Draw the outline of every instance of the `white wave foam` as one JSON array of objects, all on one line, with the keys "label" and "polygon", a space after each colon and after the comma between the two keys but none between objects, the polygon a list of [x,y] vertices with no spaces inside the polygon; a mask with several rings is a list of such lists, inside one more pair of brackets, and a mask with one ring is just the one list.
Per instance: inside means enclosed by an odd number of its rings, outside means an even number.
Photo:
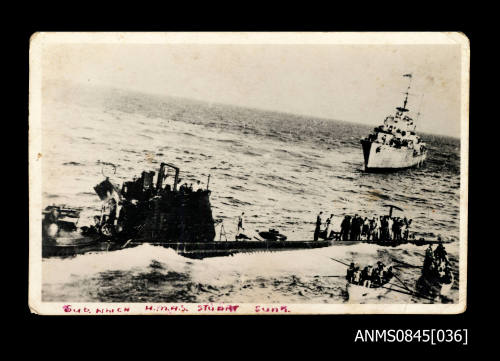
[{"label": "white wave foam", "polygon": [[101,272],[116,271],[130,271],[134,272],[145,271],[151,264],[154,261],[160,262],[165,269],[181,273],[185,271],[188,259],[178,255],[174,250],[158,246],[145,244],[137,247],[108,252],[92,253],[77,256],[73,258],[62,259],[56,258],[44,259],[42,267],[43,273],[43,281],[49,283],[61,283],[68,282],[74,277],[91,277],[96,275]]}]

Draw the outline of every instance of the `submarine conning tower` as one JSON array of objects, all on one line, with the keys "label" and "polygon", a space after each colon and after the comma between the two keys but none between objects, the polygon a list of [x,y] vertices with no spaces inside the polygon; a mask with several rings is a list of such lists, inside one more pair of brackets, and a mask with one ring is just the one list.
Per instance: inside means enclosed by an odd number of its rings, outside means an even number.
[{"label": "submarine conning tower", "polygon": [[[209,197],[211,192],[207,189],[199,189],[195,191],[187,187],[179,186],[179,168],[174,165],[166,163],[161,163],[155,185],[154,181],[155,171],[143,171],[141,177],[132,181],[124,182],[119,196],[121,200],[116,224],[121,238],[133,238],[134,241],[167,243],[176,242],[212,242],[215,237],[215,223],[213,217]],[[166,182],[168,173],[166,168],[175,169],[173,183]]]}]

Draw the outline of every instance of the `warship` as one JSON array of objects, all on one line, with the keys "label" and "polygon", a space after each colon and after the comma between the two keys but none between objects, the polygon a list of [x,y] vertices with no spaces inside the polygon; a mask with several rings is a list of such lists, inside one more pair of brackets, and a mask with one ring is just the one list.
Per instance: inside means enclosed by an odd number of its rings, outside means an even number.
[{"label": "warship", "polygon": [[[287,240],[286,236],[273,229],[259,232],[259,237],[251,238],[243,234],[238,234],[234,240],[222,240],[222,222],[213,218],[210,201],[209,176],[206,188],[194,190],[186,184],[180,185],[179,173],[180,169],[172,164],[162,162],[155,180],[155,171],[143,171],[140,177],[123,183],[121,188],[107,177],[93,188],[102,202],[100,214],[94,215],[94,225],[77,228],[81,209],[53,205],[45,208],[42,224],[42,257],[62,257],[91,252],[110,251],[137,246],[145,243],[174,249],[180,255],[191,258],[200,258],[231,255],[242,252],[277,251],[326,247],[332,245],[332,240]],[[216,240],[216,226],[221,226],[220,239]],[[168,184],[169,170],[173,170],[172,180]]]},{"label": "warship", "polygon": [[417,117],[415,121],[409,116],[408,101],[409,91],[411,86],[412,74],[406,74],[402,76],[409,78],[409,83],[405,95],[404,101],[402,107],[396,107],[396,111],[394,115],[390,115],[386,117],[382,125],[377,126],[373,132],[361,141],[363,151],[365,172],[377,172],[392,171],[414,167],[420,167],[426,159],[427,155],[427,149],[426,145],[416,133],[416,122],[420,116],[420,112],[417,113]]}]

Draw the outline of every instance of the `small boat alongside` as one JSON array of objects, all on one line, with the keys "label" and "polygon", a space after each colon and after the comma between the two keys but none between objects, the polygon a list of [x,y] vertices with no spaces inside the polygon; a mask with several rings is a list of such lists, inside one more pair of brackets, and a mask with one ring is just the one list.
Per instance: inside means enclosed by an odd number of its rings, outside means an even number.
[{"label": "small boat alongside", "polygon": [[82,208],[72,208],[65,205],[52,205],[46,207],[43,212],[42,231],[42,257],[63,257],[72,256],[93,251],[97,251],[110,248],[110,242],[104,237],[93,227],[78,227],[81,212]]},{"label": "small boat alongside", "polygon": [[403,302],[407,302],[408,296],[433,302],[436,302],[436,294],[431,292],[439,292],[442,302],[446,302],[450,295],[453,282],[447,283],[427,277],[421,277],[417,282],[417,287],[415,288],[409,286],[397,275],[396,271],[401,272],[400,267],[420,268],[418,266],[414,266],[401,261],[395,260],[398,264],[387,266],[380,261],[374,266],[369,265],[362,268],[353,262],[349,264],[341,260],[330,258],[332,260],[342,264],[347,267],[346,278],[346,302],[351,303],[358,304],[381,303],[384,298],[390,298],[392,302],[399,300]]},{"label": "small boat alongside", "polygon": [[445,302],[451,299],[451,293],[455,278],[445,249],[442,244],[439,244],[434,251],[431,246],[427,249],[425,259],[422,268],[422,273],[416,284],[417,290],[422,293],[429,295],[432,298],[439,298],[444,302]]},{"label": "small boat alongside", "polygon": [[346,286],[347,300],[348,303],[360,304],[373,302],[374,301],[379,301],[386,294],[390,292],[390,290],[382,287],[378,287],[370,288],[360,285],[353,284],[348,282]]},{"label": "small boat alongside", "polygon": [[402,287],[391,283],[380,286],[372,287],[367,287],[347,282],[346,289],[347,299],[347,303],[360,304],[380,303],[384,298],[390,298],[392,303],[396,299],[403,298],[403,295],[412,295]]},{"label": "small boat alongside", "polygon": [[390,288],[386,287],[394,276],[392,265],[388,267],[379,260],[375,266],[367,265],[362,269],[352,261],[349,266],[346,273],[347,287],[346,285],[347,297],[347,301],[351,303],[364,303],[379,300],[385,294],[390,291]]}]

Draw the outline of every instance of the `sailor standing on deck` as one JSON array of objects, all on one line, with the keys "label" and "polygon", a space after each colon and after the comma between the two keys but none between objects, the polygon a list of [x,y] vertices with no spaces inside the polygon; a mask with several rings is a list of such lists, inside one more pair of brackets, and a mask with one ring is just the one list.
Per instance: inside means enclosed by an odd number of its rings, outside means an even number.
[{"label": "sailor standing on deck", "polygon": [[347,241],[349,239],[350,227],[350,216],[345,216],[341,224],[341,238],[343,241]]},{"label": "sailor standing on deck", "polygon": [[377,241],[378,239],[377,235],[378,229],[377,220],[374,216],[370,222],[370,236],[369,241]]},{"label": "sailor standing on deck", "polygon": [[240,234],[240,230],[245,230],[243,226],[244,216],[244,212],[242,212],[241,216],[238,217],[237,234],[238,235]]},{"label": "sailor standing on deck", "polygon": [[314,241],[317,241],[319,237],[321,225],[322,223],[322,211],[320,211],[317,217],[315,230],[314,233]]},{"label": "sailor standing on deck", "polygon": [[370,241],[370,222],[366,216],[363,221],[362,228],[362,235],[363,235],[365,240]]},{"label": "sailor standing on deck", "polygon": [[388,236],[389,239],[388,240],[392,241],[394,239],[393,236],[393,231],[394,219],[393,221],[392,217],[388,217],[387,222],[388,222],[387,226]]},{"label": "sailor standing on deck", "polygon": [[331,223],[333,218],[333,214],[330,214],[330,217],[326,219],[326,227],[325,232],[324,239],[328,239],[330,238],[329,236]]},{"label": "sailor standing on deck", "polygon": [[359,241],[360,239],[363,221],[361,217],[356,214],[352,220],[351,227],[351,240],[354,241]]},{"label": "sailor standing on deck", "polygon": [[357,214],[356,214],[352,217],[351,221],[350,230],[350,234],[349,236],[351,241],[352,241],[356,240],[356,236],[357,218]]}]

